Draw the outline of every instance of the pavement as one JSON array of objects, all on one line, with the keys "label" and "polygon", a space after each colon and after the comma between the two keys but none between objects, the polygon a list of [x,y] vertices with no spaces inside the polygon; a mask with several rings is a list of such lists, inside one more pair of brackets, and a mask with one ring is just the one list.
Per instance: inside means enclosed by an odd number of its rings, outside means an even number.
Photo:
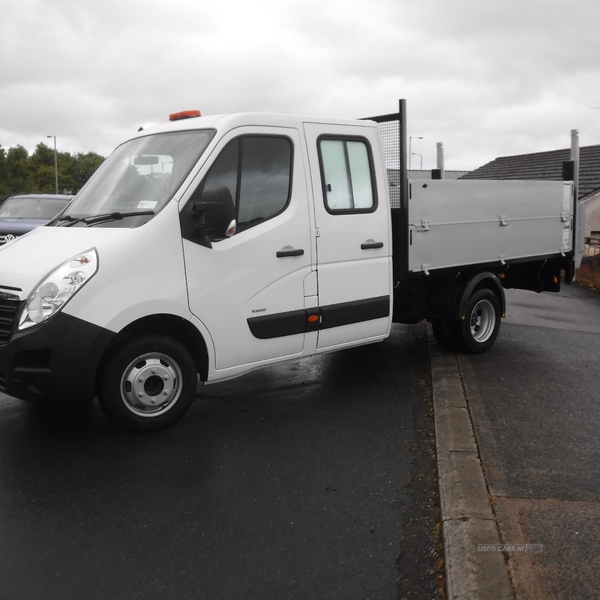
[{"label": "pavement", "polygon": [[579,599],[600,597],[600,410],[600,293],[573,284],[557,294],[537,294],[516,290],[507,291],[507,315],[495,346],[483,356],[455,355],[441,349],[429,333],[442,528],[444,545],[447,594],[449,599]]}]

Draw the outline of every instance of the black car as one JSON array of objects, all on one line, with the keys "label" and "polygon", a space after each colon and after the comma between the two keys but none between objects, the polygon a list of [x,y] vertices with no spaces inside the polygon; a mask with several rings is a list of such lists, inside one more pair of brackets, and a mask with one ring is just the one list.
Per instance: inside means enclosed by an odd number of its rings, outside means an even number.
[{"label": "black car", "polygon": [[52,219],[67,206],[74,196],[68,195],[38,194],[11,196],[0,207],[0,246],[28,232]]}]

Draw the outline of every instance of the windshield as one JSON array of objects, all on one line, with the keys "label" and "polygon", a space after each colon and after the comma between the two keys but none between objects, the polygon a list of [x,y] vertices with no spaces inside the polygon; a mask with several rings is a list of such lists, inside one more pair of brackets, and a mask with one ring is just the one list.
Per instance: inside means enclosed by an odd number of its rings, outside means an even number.
[{"label": "windshield", "polygon": [[61,218],[81,226],[86,225],[81,219],[102,215],[121,213],[120,217],[136,217],[139,212],[138,220],[130,218],[109,219],[102,221],[102,226],[117,227],[132,227],[147,222],[166,205],[206,148],[215,133],[211,130],[198,130],[150,135],[129,141],[118,147],[107,159],[79,193]]},{"label": "windshield", "polygon": [[4,202],[0,208],[0,218],[33,219],[47,221],[51,219],[59,213],[68,203],[68,199],[64,200],[43,198],[27,197],[9,199]]}]

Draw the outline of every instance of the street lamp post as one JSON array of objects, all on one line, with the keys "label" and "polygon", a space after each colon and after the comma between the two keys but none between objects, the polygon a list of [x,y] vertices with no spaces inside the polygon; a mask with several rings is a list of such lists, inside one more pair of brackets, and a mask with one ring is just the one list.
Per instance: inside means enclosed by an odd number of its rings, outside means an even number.
[{"label": "street lamp post", "polygon": [[420,157],[420,170],[422,170],[423,160],[423,155],[419,153],[412,153],[412,154]]},{"label": "street lamp post", "polygon": [[53,138],[54,140],[54,151],[55,173],[55,186],[56,194],[60,193],[59,192],[58,183],[58,168],[57,153],[57,149],[56,136],[48,135],[47,138]]},{"label": "street lamp post", "polygon": [[412,150],[411,152],[412,144],[412,139],[421,139],[422,141],[423,137],[421,136],[409,136],[409,170],[411,169],[412,159]]}]

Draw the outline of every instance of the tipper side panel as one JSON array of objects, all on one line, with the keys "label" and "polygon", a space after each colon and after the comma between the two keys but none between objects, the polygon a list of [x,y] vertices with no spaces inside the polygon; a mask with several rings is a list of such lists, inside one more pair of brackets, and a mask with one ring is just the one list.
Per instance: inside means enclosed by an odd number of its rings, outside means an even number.
[{"label": "tipper side panel", "polygon": [[411,182],[409,206],[409,272],[427,272],[440,269],[537,257],[561,256],[573,250],[573,186],[572,182],[419,180]]}]

